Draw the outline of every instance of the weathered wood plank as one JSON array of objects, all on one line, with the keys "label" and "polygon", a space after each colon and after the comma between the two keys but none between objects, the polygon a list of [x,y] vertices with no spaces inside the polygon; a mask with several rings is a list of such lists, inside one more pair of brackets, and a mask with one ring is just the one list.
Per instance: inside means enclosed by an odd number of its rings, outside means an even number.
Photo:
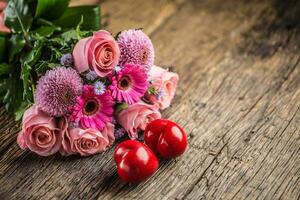
[{"label": "weathered wood plank", "polygon": [[70,5],[70,6],[74,6],[87,5],[96,5],[104,1],[105,0],[71,0]]},{"label": "weathered wood plank", "polygon": [[150,34],[158,28],[165,21],[177,11],[186,0],[174,0],[152,1],[140,1],[125,0],[121,1],[108,1],[103,3],[101,7],[102,11],[104,28],[105,28],[115,34],[122,30],[143,28],[143,30],[148,34]]},{"label": "weathered wood plank", "polygon": [[[14,199],[112,199],[226,199],[299,199],[300,193],[300,110],[300,85],[299,28],[294,25],[286,24],[283,18],[279,18],[269,1],[253,1],[249,2],[232,0],[224,2],[219,0],[195,1],[127,1],[105,1],[103,5],[104,17],[107,22],[106,27],[113,32],[136,25],[145,27],[146,32],[151,35],[156,49],[156,63],[172,68],[180,74],[181,79],[178,93],[172,107],[163,113],[163,115],[182,124],[189,135],[189,151],[177,161],[162,161],[160,169],[155,175],[145,183],[130,186],[120,182],[115,172],[112,156],[113,149],[100,155],[87,158],[54,156],[47,158],[41,158],[33,154],[21,152],[14,142],[15,138],[10,136],[15,134],[17,127],[8,131],[12,124],[4,125],[0,151],[4,153],[0,158],[0,197],[10,197]],[[8,119],[4,114],[0,123],[7,123]]]}]

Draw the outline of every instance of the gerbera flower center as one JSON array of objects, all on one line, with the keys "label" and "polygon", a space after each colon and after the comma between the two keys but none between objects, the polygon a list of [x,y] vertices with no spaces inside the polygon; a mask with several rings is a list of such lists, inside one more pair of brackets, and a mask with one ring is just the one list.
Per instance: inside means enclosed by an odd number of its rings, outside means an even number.
[{"label": "gerbera flower center", "polygon": [[121,78],[118,84],[118,87],[122,90],[126,90],[131,86],[132,82],[129,76],[125,76]]},{"label": "gerbera flower center", "polygon": [[84,115],[90,116],[93,115],[98,112],[98,111],[100,107],[99,102],[97,100],[93,99],[88,99],[90,100],[87,100],[84,106],[83,111]]}]

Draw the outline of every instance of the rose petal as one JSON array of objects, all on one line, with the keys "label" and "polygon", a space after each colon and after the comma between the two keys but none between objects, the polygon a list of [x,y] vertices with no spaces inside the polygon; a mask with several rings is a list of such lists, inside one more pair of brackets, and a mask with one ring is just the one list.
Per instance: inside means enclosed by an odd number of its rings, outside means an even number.
[{"label": "rose petal", "polygon": [[81,39],[75,46],[73,50],[74,68],[80,73],[81,73],[89,69],[89,65],[87,55],[86,46],[88,42],[91,38],[92,37],[88,37],[88,38]]},{"label": "rose petal", "polygon": [[[151,121],[155,119],[161,118],[161,115],[159,111],[158,112],[158,107],[154,105],[150,105],[143,102],[138,102],[138,103],[130,105],[127,109],[123,110],[117,114],[116,118],[118,122],[125,130],[128,134],[131,139],[135,139],[138,138],[138,131],[140,130],[144,130],[147,125],[150,121],[144,119],[148,118],[152,120]],[[151,116],[150,118],[148,117]]]},{"label": "rose petal", "polygon": [[17,138],[17,142],[21,149],[25,149],[24,150],[28,148],[26,144],[25,140],[23,136],[23,131],[21,131],[20,133],[19,131]]}]

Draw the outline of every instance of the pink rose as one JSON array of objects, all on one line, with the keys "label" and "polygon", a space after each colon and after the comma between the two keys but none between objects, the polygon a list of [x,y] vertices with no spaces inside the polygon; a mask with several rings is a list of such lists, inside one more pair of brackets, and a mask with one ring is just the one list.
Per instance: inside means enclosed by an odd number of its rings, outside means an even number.
[{"label": "pink rose", "polygon": [[129,106],[129,107],[121,111],[117,114],[117,120],[120,125],[125,129],[131,139],[135,139],[138,138],[138,131],[142,130],[146,130],[145,129],[149,122],[153,121],[153,120],[161,118],[161,115],[159,111],[157,106],[153,105],[150,105],[143,102],[138,102],[138,103],[130,105]]},{"label": "pink rose", "polygon": [[90,37],[80,40],[75,46],[73,51],[74,63],[76,70],[80,73],[85,71],[89,69],[89,68],[95,71],[99,76],[104,77],[112,71],[114,67],[118,64],[120,55],[120,50],[118,44],[109,32],[103,30],[96,32]]},{"label": "pink rose", "polygon": [[17,141],[19,145],[22,149],[29,149],[34,152],[42,156],[47,156],[51,155],[55,153],[60,149],[62,140],[61,132],[56,126],[56,121],[54,118],[47,115],[43,112],[38,109],[36,105],[34,105],[27,110],[26,110],[23,117],[22,126],[22,131],[18,135]]},{"label": "pink rose", "polygon": [[1,2],[0,0],[0,32],[9,33],[12,31],[5,25],[5,18],[3,10],[5,9],[7,4],[6,2]]},{"label": "pink rose", "polygon": [[177,85],[179,78],[178,74],[171,72],[168,71],[160,67],[156,66],[152,66],[152,67],[149,73],[149,81],[151,82],[150,86],[154,87],[155,91],[155,94],[147,95],[146,94],[146,99],[150,101],[152,103],[159,106],[160,109],[164,109],[170,106],[171,102],[174,97],[176,90]]},{"label": "pink rose", "polygon": [[63,131],[62,133],[63,137],[62,143],[62,147],[60,151],[62,155],[69,155],[78,153],[82,156],[87,156],[102,152],[106,150],[115,140],[114,135],[114,125],[110,123],[107,124],[105,128],[101,131],[94,129],[68,128],[67,122],[65,118],[61,118],[59,125]]}]

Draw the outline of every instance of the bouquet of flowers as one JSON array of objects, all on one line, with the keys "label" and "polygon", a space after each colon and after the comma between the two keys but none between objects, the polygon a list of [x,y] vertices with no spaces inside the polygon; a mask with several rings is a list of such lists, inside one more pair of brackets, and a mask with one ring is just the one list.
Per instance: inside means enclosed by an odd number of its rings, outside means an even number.
[{"label": "bouquet of flowers", "polygon": [[63,155],[79,154],[83,157],[105,151],[115,140],[127,135],[132,139],[137,139],[139,132],[144,131],[148,123],[161,117],[160,111],[170,106],[171,100],[173,99],[179,78],[177,74],[154,65],[155,56],[153,45],[149,37],[140,29],[132,29],[119,32],[115,37],[107,31],[101,29],[100,16],[100,7],[93,6],[68,7],[69,0],[10,0],[6,2],[0,2],[0,85],[1,99],[7,110],[15,116],[17,121],[22,118],[22,129],[17,138],[19,146],[23,149],[28,149],[42,156],[48,156],[59,152]]}]

